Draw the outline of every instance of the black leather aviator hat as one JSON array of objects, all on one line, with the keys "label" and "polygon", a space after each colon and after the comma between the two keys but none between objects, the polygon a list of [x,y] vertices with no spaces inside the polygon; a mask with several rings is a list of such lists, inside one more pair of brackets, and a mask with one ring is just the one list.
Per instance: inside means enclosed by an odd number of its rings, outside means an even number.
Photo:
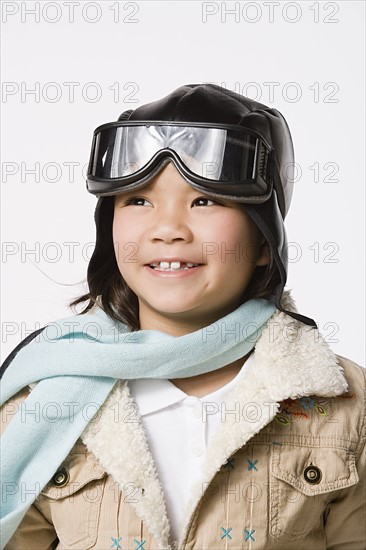
[{"label": "black leather aviator hat", "polygon": [[[135,124],[139,121],[162,121],[184,123],[200,123],[237,126],[258,134],[271,149],[271,169],[270,173],[272,191],[266,201],[257,203],[250,202],[245,198],[236,197],[232,199],[244,203],[246,211],[259,228],[270,246],[281,280],[272,297],[268,299],[274,303],[278,309],[307,325],[318,328],[314,320],[294,312],[284,310],[281,305],[281,298],[287,278],[288,259],[287,254],[287,238],[283,221],[288,212],[292,196],[294,176],[294,154],[291,136],[287,123],[280,112],[225,88],[210,83],[206,84],[189,84],[180,87],[161,99],[122,113],[118,121],[130,121]],[[95,212],[96,234],[96,246],[88,268],[88,277],[92,275],[103,254],[100,235],[103,230],[103,219],[111,214],[111,203],[107,196],[99,196]],[[167,158],[162,156],[152,167],[147,177],[143,178],[143,186],[169,162],[173,161],[178,169],[181,165],[175,161],[174,157]],[[118,193],[124,192],[118,189]],[[210,191],[204,191],[209,195]]]}]

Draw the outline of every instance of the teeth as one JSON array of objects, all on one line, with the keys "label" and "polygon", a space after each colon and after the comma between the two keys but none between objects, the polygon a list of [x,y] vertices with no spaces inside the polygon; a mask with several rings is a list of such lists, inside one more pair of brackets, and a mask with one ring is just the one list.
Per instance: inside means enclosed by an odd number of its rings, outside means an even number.
[{"label": "teeth", "polygon": [[190,263],[186,263],[186,267],[181,267],[182,263],[179,261],[174,261],[170,262],[164,261],[160,261],[162,262],[158,262],[150,264],[150,266],[156,268],[164,270],[173,270],[184,269],[188,269],[192,267],[198,266],[199,264]]}]

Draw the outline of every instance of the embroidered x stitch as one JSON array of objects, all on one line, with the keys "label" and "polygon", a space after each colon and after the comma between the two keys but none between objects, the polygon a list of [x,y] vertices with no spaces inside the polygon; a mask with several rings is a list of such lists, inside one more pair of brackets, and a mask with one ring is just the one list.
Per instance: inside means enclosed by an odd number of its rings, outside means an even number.
[{"label": "embroidered x stitch", "polygon": [[255,469],[257,471],[258,471],[257,467],[255,465],[258,461],[259,460],[252,461],[249,459],[247,459],[250,464],[250,467],[249,465],[248,470]]},{"label": "embroidered x stitch", "polygon": [[122,537],[117,538],[111,537],[111,538],[113,542],[113,543],[111,547],[112,548],[114,548],[115,545],[117,549],[121,549],[122,548],[120,544],[119,545],[119,541],[121,541]]},{"label": "embroidered x stitch", "polygon": [[233,528],[228,528],[227,530],[222,527],[221,528],[224,532],[224,533],[221,537],[221,539],[225,538],[227,535],[231,540],[232,538],[230,534],[229,535],[229,531],[233,530],[231,529]]},{"label": "embroidered x stitch", "polygon": [[255,531],[254,529],[251,531],[250,532],[246,529],[243,530],[247,533],[247,535],[244,540],[247,541],[250,536],[251,541],[252,540],[255,541],[255,540],[252,536],[252,535]]}]

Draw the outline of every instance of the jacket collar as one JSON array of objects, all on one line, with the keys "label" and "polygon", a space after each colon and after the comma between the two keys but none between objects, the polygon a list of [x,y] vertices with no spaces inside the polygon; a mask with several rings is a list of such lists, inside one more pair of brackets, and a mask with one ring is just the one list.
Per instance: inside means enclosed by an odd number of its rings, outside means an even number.
[{"label": "jacket collar", "polygon": [[[193,487],[187,507],[178,548],[182,546],[193,514],[202,495],[202,481],[207,486],[228,457],[242,447],[257,433],[273,420],[280,407],[280,402],[288,398],[296,399],[302,396],[318,395],[331,397],[342,394],[348,390],[348,385],[343,369],[338,363],[336,357],[318,330],[304,324],[277,310],[264,328],[254,348],[253,359],[248,367],[246,374],[228,394],[226,400],[227,410],[235,410],[235,403],[255,403],[262,413],[255,415],[257,420],[236,422],[235,415],[227,415],[227,420],[218,426],[207,452],[205,464],[202,470],[203,477]],[[82,441],[121,487],[133,479],[138,488],[140,497],[133,505],[137,514],[143,519],[147,528],[161,549],[170,548],[168,543],[170,527],[167,515],[163,489],[160,482],[140,417],[127,421],[126,413],[137,406],[131,394],[126,380],[120,380],[116,384],[101,409],[97,420],[89,423],[81,436]],[[281,302],[285,310],[298,312],[289,291],[284,291]]]}]

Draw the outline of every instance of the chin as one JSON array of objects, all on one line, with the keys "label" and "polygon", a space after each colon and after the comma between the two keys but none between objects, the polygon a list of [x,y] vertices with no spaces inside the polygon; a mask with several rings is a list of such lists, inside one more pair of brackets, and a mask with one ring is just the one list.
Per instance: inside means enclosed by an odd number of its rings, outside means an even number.
[{"label": "chin", "polygon": [[159,307],[152,307],[150,306],[153,310],[161,315],[172,316],[184,316],[186,317],[191,315],[198,316],[196,311],[193,312],[193,306],[191,307],[185,304],[180,306],[173,306],[170,302],[166,307],[159,305]]}]

